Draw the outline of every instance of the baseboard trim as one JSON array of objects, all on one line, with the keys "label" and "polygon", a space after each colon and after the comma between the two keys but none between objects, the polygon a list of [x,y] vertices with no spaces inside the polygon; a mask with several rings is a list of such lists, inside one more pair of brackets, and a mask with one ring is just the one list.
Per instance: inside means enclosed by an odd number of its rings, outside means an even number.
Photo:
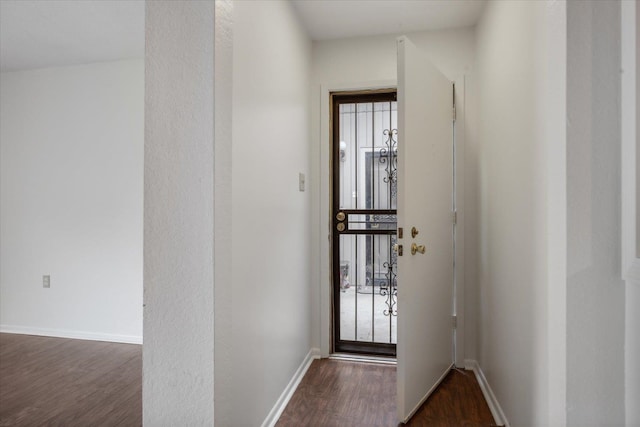
[{"label": "baseboard trim", "polygon": [[301,364],[271,410],[262,424],[262,427],[274,427],[281,415],[310,366],[313,361],[320,358],[320,348],[311,348]]},{"label": "baseboard trim", "polygon": [[494,419],[497,426],[511,427],[500,405],[487,380],[478,362],[472,359],[465,359],[465,369],[473,371]]},{"label": "baseboard trim", "polygon": [[6,333],[30,335],[53,337],[98,341],[133,344],[142,344],[143,340],[141,336],[109,334],[80,331],[53,329],[39,328],[11,325],[0,325],[0,333]]}]

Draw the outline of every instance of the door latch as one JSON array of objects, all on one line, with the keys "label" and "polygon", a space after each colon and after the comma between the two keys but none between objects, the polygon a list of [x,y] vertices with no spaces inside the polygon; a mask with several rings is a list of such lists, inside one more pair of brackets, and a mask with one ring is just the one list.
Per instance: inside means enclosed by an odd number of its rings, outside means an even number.
[{"label": "door latch", "polygon": [[393,245],[393,249],[396,253],[397,251],[398,256],[403,256],[403,245],[401,244],[395,244]]}]

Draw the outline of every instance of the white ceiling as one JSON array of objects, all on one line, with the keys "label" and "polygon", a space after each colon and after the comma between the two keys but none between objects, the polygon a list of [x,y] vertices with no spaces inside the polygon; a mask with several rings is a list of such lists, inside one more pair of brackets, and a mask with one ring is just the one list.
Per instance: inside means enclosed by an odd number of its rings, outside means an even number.
[{"label": "white ceiling", "polygon": [[35,0],[0,0],[0,70],[4,71],[80,64],[144,56],[144,1],[139,0],[119,1]]},{"label": "white ceiling", "polygon": [[[0,70],[5,71],[80,64],[130,58],[144,57],[144,0],[0,0]],[[312,39],[319,40],[461,27],[475,25],[487,0],[292,0],[297,13]]]},{"label": "white ceiling", "polygon": [[473,26],[479,18],[487,0],[296,0],[292,0],[300,18],[313,40],[323,40],[384,34],[410,33],[409,32]]}]

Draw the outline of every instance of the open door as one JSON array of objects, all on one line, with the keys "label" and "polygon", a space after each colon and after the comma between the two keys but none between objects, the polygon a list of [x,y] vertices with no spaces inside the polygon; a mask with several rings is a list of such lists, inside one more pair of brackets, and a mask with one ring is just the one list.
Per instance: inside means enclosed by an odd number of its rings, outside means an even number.
[{"label": "open door", "polygon": [[398,40],[398,134],[399,138],[398,163],[398,242],[403,253],[398,257],[398,307],[397,370],[397,408],[399,421],[404,423],[412,416],[453,366],[453,326],[452,322],[453,280],[453,86],[405,36]]}]

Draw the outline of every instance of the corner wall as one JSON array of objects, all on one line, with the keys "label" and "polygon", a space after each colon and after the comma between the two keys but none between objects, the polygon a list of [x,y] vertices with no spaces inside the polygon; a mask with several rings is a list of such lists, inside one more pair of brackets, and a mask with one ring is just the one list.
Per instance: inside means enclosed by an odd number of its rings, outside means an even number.
[{"label": "corner wall", "polygon": [[507,418],[512,425],[565,425],[564,392],[565,288],[564,259],[566,202],[564,190],[565,174],[565,72],[566,54],[565,45],[566,11],[563,1],[488,2],[477,28],[477,53],[479,188],[479,275],[480,279],[479,322],[479,362]]},{"label": "corner wall", "polygon": [[567,109],[568,113],[567,162],[568,289],[567,294],[567,426],[582,426],[625,425],[625,291],[620,270],[621,187],[620,74],[620,2],[589,2],[569,1],[568,7]]},{"label": "corner wall", "polygon": [[144,218],[144,284],[143,419],[145,426],[214,425],[214,270],[213,266],[214,186],[214,0],[194,2],[172,1],[150,1],[146,3]]},{"label": "corner wall", "polygon": [[[0,235],[0,330],[20,333],[138,343],[142,343],[142,230],[144,99],[144,65],[142,60],[127,60],[84,65],[2,73],[0,77]],[[51,275],[50,289],[43,289],[43,275]]]}]

